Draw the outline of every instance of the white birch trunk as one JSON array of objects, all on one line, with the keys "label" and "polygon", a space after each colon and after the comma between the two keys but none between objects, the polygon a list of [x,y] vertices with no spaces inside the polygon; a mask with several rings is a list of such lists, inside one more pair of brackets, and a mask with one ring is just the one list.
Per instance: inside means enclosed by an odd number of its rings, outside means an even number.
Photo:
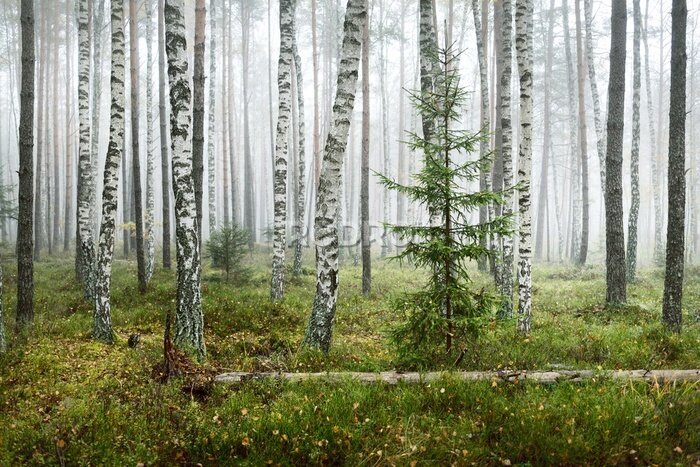
[{"label": "white birch trunk", "polygon": [[627,281],[632,282],[636,280],[638,230],[638,220],[640,204],[639,169],[640,129],[640,104],[641,82],[641,62],[640,53],[641,31],[641,11],[639,0],[633,0],[633,22],[634,26],[633,39],[633,92],[632,115],[632,139],[630,163],[631,193],[631,202],[628,220],[628,234],[626,258],[627,262]]},{"label": "white birch trunk", "polygon": [[585,41],[586,53],[586,59],[588,66],[588,72],[591,90],[591,95],[593,103],[594,119],[597,141],[597,149],[599,161],[601,185],[604,197],[605,193],[605,168],[606,138],[603,126],[597,82],[593,53],[592,24],[592,11],[591,0],[584,0]]},{"label": "white birch trunk", "polygon": [[[514,204],[513,187],[512,132],[511,123],[511,86],[512,64],[512,0],[503,0],[502,46],[504,64],[500,83],[501,89],[501,112],[503,175],[503,216],[513,215]],[[500,313],[502,317],[512,317],[513,311],[513,297],[514,235],[503,235],[503,254],[501,290],[501,296],[502,300]]]},{"label": "white birch trunk", "polygon": [[110,291],[111,283],[112,263],[114,251],[116,214],[117,208],[119,175],[124,143],[125,121],[124,111],[125,105],[125,64],[123,6],[123,0],[111,0],[111,46],[112,50],[111,83],[110,139],[105,163],[102,202],[102,213],[97,262],[97,275],[95,291],[95,305],[93,335],[97,340],[109,343],[113,342],[114,336],[111,323]]},{"label": "white birch trunk", "polygon": [[153,129],[153,60],[152,47],[153,29],[152,25],[153,11],[153,5],[152,0],[145,0],[146,6],[146,22],[147,66],[146,75],[147,91],[146,89],[147,126],[146,130],[147,134],[146,146],[147,154],[146,199],[145,227],[146,241],[146,267],[145,274],[146,282],[149,282],[153,275],[155,258],[154,205],[154,180]]},{"label": "white birch trunk", "polygon": [[275,155],[274,180],[274,226],[271,295],[272,300],[279,300],[283,298],[284,292],[284,284],[286,241],[287,204],[287,183],[289,127],[290,127],[292,98],[291,93],[291,78],[293,55],[295,0],[281,0],[280,5],[280,51],[278,68],[279,107],[278,116]]},{"label": "white birch trunk", "polygon": [[300,276],[302,267],[302,239],[304,222],[305,202],[306,191],[305,182],[305,149],[306,143],[305,134],[304,87],[301,60],[298,52],[296,34],[293,39],[293,47],[294,61],[296,76],[298,120],[298,130],[299,146],[297,158],[297,200],[295,226],[295,247],[293,273]]},{"label": "white birch trunk", "polygon": [[317,269],[317,279],[316,292],[311,315],[305,337],[305,345],[329,352],[333,323],[336,309],[338,290],[338,235],[336,221],[340,203],[339,196],[343,158],[347,143],[358,78],[363,24],[367,19],[367,0],[348,0],[345,19],[341,58],[338,69],[337,87],[330,128],[325,146],[316,202],[315,234]]},{"label": "white birch trunk", "polygon": [[520,117],[521,137],[519,153],[519,167],[518,171],[520,230],[518,275],[519,293],[518,320],[517,328],[520,333],[529,333],[531,328],[532,300],[532,288],[531,265],[532,250],[531,221],[531,199],[532,137],[533,90],[532,63],[533,26],[532,22],[533,12],[533,0],[517,0],[516,7],[516,41],[517,59],[520,78]]},{"label": "white birch trunk", "polygon": [[165,0],[165,11],[166,53],[167,54],[170,91],[171,117],[172,177],[175,200],[177,273],[177,293],[174,343],[179,348],[194,354],[201,360],[206,356],[203,329],[203,316],[201,302],[201,271],[195,197],[192,174],[191,107],[192,94],[187,75],[188,68],[184,8],[184,0]]},{"label": "white birch trunk", "polygon": [[217,227],[216,210],[216,117],[215,113],[216,107],[216,59],[217,61],[215,35],[216,31],[215,8],[215,0],[210,0],[210,49],[209,96],[208,135],[208,197],[209,219],[209,230],[210,236]]},{"label": "white birch trunk", "polygon": [[79,241],[78,262],[80,276],[83,282],[85,297],[89,299],[94,298],[94,278],[95,248],[92,229],[92,193],[95,189],[93,176],[91,151],[90,98],[90,73],[91,69],[90,56],[91,49],[90,44],[90,0],[80,0],[79,7],[78,29],[79,51],[79,79],[78,88],[79,130],[80,138],[79,142],[78,187],[78,203],[77,216]]}]

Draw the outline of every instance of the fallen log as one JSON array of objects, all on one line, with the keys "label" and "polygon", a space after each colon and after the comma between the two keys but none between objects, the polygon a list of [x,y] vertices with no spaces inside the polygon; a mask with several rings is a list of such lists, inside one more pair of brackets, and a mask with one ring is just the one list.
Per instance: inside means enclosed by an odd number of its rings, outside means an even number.
[{"label": "fallen log", "polygon": [[641,370],[568,370],[546,371],[530,371],[522,370],[455,372],[408,372],[404,373],[393,371],[375,373],[371,372],[327,372],[305,373],[265,372],[233,372],[221,374],[215,377],[215,382],[232,384],[245,382],[251,380],[276,379],[294,382],[317,379],[332,382],[340,382],[348,380],[357,381],[364,383],[377,383],[396,384],[400,382],[411,383],[427,383],[444,378],[469,381],[478,381],[511,382],[530,381],[543,384],[549,384],[566,381],[571,382],[580,382],[596,378],[623,381],[670,382],[700,382],[700,369],[685,370]]}]

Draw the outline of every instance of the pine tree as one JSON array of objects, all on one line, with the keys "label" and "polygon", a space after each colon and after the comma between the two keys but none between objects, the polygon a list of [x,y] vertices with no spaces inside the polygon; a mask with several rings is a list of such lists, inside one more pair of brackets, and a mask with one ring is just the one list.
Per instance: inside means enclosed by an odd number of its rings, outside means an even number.
[{"label": "pine tree", "polygon": [[685,179],[685,135],[686,113],[686,64],[687,60],[686,49],[687,7],[685,0],[673,0],[672,7],[671,81],[669,120],[668,181],[669,198],[666,258],[662,320],[665,325],[674,332],[680,332],[682,324],[682,301],[684,268],[686,184]]},{"label": "pine tree", "polygon": [[34,241],[33,210],[34,169],[33,160],[34,138],[34,119],[35,55],[34,12],[34,0],[21,0],[20,15],[22,44],[21,61],[22,65],[21,74],[19,138],[19,205],[17,235],[17,302],[16,321],[19,326],[28,325],[33,321],[34,315],[33,246]]},{"label": "pine tree", "polygon": [[488,163],[488,159],[467,157],[464,163],[456,163],[457,154],[475,154],[482,136],[455,128],[459,122],[462,109],[469,93],[461,87],[451,51],[444,49],[435,52],[435,63],[440,69],[440,78],[429,93],[423,89],[411,93],[411,101],[423,118],[434,123],[429,137],[409,134],[409,149],[423,153],[423,167],[414,177],[415,185],[403,185],[384,175],[380,177],[383,185],[389,189],[402,192],[410,201],[422,205],[428,212],[435,213],[429,224],[393,225],[390,230],[407,245],[395,258],[401,261],[409,259],[414,266],[431,271],[428,282],[420,291],[407,294],[396,303],[405,312],[405,320],[392,333],[402,355],[418,352],[422,354],[434,353],[436,345],[442,341],[448,353],[455,344],[478,333],[479,321],[495,307],[497,301],[485,294],[471,291],[468,263],[492,253],[482,246],[481,239],[488,234],[508,235],[508,218],[500,216],[484,224],[471,224],[469,215],[490,202],[502,203],[502,194],[488,191],[469,192],[462,188],[478,180],[484,164]]}]

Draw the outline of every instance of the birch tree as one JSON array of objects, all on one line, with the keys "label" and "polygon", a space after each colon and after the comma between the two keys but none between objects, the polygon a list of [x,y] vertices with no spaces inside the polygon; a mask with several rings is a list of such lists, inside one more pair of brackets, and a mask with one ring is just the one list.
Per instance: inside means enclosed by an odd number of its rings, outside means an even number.
[{"label": "birch tree", "polygon": [[187,352],[194,353],[201,361],[206,355],[203,330],[203,316],[201,300],[201,267],[196,212],[196,205],[192,174],[192,159],[190,133],[191,119],[190,113],[192,96],[187,75],[188,63],[187,59],[184,8],[184,0],[166,0],[164,13],[169,82],[170,86],[172,169],[172,177],[175,196],[176,244],[177,266],[177,290],[174,344]]},{"label": "birch tree", "polygon": [[624,119],[626,39],[626,25],[627,21],[626,0],[616,0],[612,5],[611,29],[610,70],[608,94],[607,144],[606,165],[606,196],[605,200],[606,228],[606,281],[607,285],[606,304],[616,306],[626,303],[626,270],[623,221],[622,184],[622,154]]},{"label": "birch tree", "polygon": [[146,188],[145,240],[146,241],[145,252],[145,268],[146,282],[149,282],[153,275],[155,263],[155,243],[154,220],[155,211],[154,178],[153,129],[153,58],[152,49],[153,27],[152,23],[153,17],[153,0],[145,0],[146,16],[146,39],[147,49],[146,80],[147,84],[146,95],[146,116],[147,121],[146,130],[147,134],[146,141],[147,163]]},{"label": "birch tree", "polygon": [[600,105],[600,101],[597,83],[595,64],[593,52],[594,51],[592,33],[593,25],[591,0],[584,0],[585,39],[586,55],[586,60],[588,67],[588,73],[591,91],[591,97],[593,102],[594,120],[596,133],[597,149],[599,161],[601,185],[604,196],[605,192],[605,160],[606,144]]},{"label": "birch tree", "polygon": [[216,41],[215,37],[216,29],[216,12],[215,10],[216,0],[210,0],[210,11],[209,22],[210,26],[209,43],[210,58],[209,81],[209,104],[208,127],[208,145],[207,149],[208,157],[208,195],[209,235],[213,233],[217,226],[216,211],[217,207],[216,200],[216,95],[216,77],[217,73],[216,62],[217,58],[216,51]]},{"label": "birch tree", "polygon": [[337,86],[330,127],[325,146],[316,202],[315,232],[317,267],[316,294],[304,341],[305,345],[328,352],[330,346],[338,292],[338,234],[336,222],[339,206],[338,194],[340,187],[343,158],[346,148],[358,77],[362,31],[367,18],[367,0],[348,0],[344,28],[340,62],[338,68]]},{"label": "birch tree", "polygon": [[687,6],[685,0],[673,0],[671,13],[672,17],[671,50],[671,81],[669,117],[668,188],[669,197],[666,260],[662,318],[663,322],[670,330],[680,333],[682,324],[682,305],[684,266],[686,185],[685,178],[685,135],[686,113],[686,40]]},{"label": "birch tree", "polygon": [[293,44],[294,66],[296,75],[296,88],[298,116],[298,128],[296,128],[298,136],[296,203],[296,215],[294,227],[295,233],[295,238],[294,245],[295,247],[293,269],[294,275],[300,276],[302,267],[302,238],[304,222],[306,187],[305,171],[306,167],[305,146],[306,146],[305,123],[304,98],[304,85],[302,69],[301,58],[298,52],[297,38],[295,33],[293,40]]},{"label": "birch tree", "polygon": [[588,253],[590,217],[588,154],[587,129],[587,124],[585,100],[585,65],[581,23],[580,4],[580,0],[575,0],[576,38],[577,60],[578,110],[578,145],[581,171],[580,175],[581,187],[582,217],[582,223],[580,245],[575,257],[577,265],[585,265]]},{"label": "birch tree", "polygon": [[274,226],[271,295],[272,300],[280,300],[284,294],[284,276],[286,243],[287,197],[288,138],[291,116],[291,78],[293,55],[295,0],[280,0],[280,51],[278,69],[279,108],[278,112],[274,175]]},{"label": "birch tree", "polygon": [[515,17],[516,21],[516,41],[517,60],[520,79],[520,114],[521,138],[519,152],[518,184],[519,197],[520,231],[518,272],[519,295],[518,318],[517,330],[523,333],[529,333],[531,326],[532,302],[532,286],[531,267],[532,249],[531,226],[531,205],[530,194],[532,158],[532,138],[533,80],[532,76],[533,64],[532,54],[533,32],[532,18],[534,9],[532,0],[517,0]]},{"label": "birch tree", "polygon": [[567,77],[569,129],[569,159],[573,161],[571,172],[571,194],[573,198],[573,208],[571,214],[571,240],[570,245],[572,257],[577,252],[580,247],[581,221],[580,190],[580,175],[578,171],[578,135],[577,130],[578,126],[576,108],[576,86],[573,68],[573,61],[570,41],[568,7],[569,0],[562,0],[562,17],[564,33],[564,43]]},{"label": "birch tree", "polygon": [[90,74],[91,70],[90,55],[91,50],[90,43],[91,15],[92,17],[92,0],[80,0],[79,4],[78,25],[78,42],[79,46],[78,65],[79,71],[78,92],[79,131],[78,198],[77,218],[79,239],[78,264],[80,269],[79,274],[83,284],[85,297],[89,299],[93,298],[95,251],[91,215],[93,211],[91,204],[92,192],[95,188],[92,167],[91,143],[90,104]]},{"label": "birch tree", "polygon": [[125,105],[125,53],[123,15],[123,0],[111,0],[111,48],[112,52],[110,81],[111,85],[110,134],[109,144],[105,163],[102,202],[102,216],[97,257],[95,297],[95,311],[93,317],[93,336],[99,341],[112,344],[114,337],[111,321],[111,306],[110,302],[112,263],[114,251],[116,217],[118,194],[119,172],[124,143],[125,123],[124,109]]},{"label": "birch tree", "polygon": [[36,138],[37,143],[36,152],[36,167],[35,174],[36,180],[34,186],[34,234],[35,238],[34,245],[34,259],[38,261],[41,257],[41,251],[44,245],[44,217],[42,189],[41,182],[45,180],[46,174],[44,170],[45,115],[45,90],[48,73],[47,50],[47,17],[49,13],[47,9],[42,9],[41,19],[40,36],[37,42],[39,46],[39,70],[37,74],[38,81],[37,86],[37,104],[38,108],[37,115]]},{"label": "birch tree", "polygon": [[[511,86],[512,64],[512,0],[502,0],[503,8],[502,45],[504,64],[500,82],[501,92],[501,146],[503,162],[503,215],[508,218],[513,212],[513,177],[512,142],[511,113]],[[514,264],[513,241],[513,235],[504,235],[503,240],[503,246],[501,292],[502,303],[500,313],[501,317],[511,317],[513,313],[513,268]]]},{"label": "birch tree", "polygon": [[638,230],[638,222],[640,202],[639,177],[640,122],[641,61],[640,56],[641,22],[640,0],[633,0],[634,35],[633,40],[633,79],[632,134],[631,156],[630,160],[631,192],[632,196],[628,222],[628,237],[626,257],[627,261],[627,281],[634,282],[636,277]]},{"label": "birch tree", "polygon": [[34,196],[33,198],[34,178],[33,152],[34,148],[35,64],[34,1],[30,0],[22,0],[20,7],[21,39],[22,40],[21,59],[20,115],[19,128],[19,172],[17,244],[17,302],[16,321],[18,326],[22,327],[33,322],[34,314],[33,248],[34,239],[33,224]]}]

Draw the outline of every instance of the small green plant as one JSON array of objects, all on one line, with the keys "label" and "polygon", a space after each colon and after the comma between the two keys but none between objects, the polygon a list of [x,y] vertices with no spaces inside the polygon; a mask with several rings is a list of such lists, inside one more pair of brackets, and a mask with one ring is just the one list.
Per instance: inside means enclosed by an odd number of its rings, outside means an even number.
[{"label": "small green plant", "polygon": [[229,282],[232,275],[235,282],[240,282],[246,279],[249,273],[248,269],[242,265],[243,258],[248,252],[248,244],[250,233],[235,225],[220,228],[212,234],[206,245],[209,256],[212,261],[212,267],[225,270],[226,276],[226,281]]},{"label": "small green plant", "polygon": [[460,87],[458,74],[453,64],[455,58],[448,48],[436,52],[441,68],[432,90],[411,93],[411,101],[424,120],[430,124],[423,135],[409,134],[408,144],[411,150],[423,152],[424,158],[423,168],[416,174],[412,185],[403,185],[380,174],[382,182],[387,188],[401,192],[412,201],[425,207],[430,216],[429,225],[393,225],[389,227],[406,245],[405,249],[393,259],[408,260],[416,267],[423,267],[433,272],[422,290],[407,294],[394,305],[404,316],[404,320],[393,332],[392,336],[401,356],[430,355],[438,348],[441,341],[445,342],[446,351],[450,352],[454,342],[476,337],[489,314],[495,309],[495,299],[484,292],[476,293],[470,289],[471,280],[467,268],[468,262],[478,260],[492,253],[481,243],[486,235],[509,233],[509,218],[500,216],[482,224],[472,224],[472,214],[490,203],[501,203],[502,194],[486,191],[469,192],[468,187],[478,180],[481,171],[489,161],[485,159],[469,157],[476,152],[476,147],[482,135],[455,129],[468,92]]}]

